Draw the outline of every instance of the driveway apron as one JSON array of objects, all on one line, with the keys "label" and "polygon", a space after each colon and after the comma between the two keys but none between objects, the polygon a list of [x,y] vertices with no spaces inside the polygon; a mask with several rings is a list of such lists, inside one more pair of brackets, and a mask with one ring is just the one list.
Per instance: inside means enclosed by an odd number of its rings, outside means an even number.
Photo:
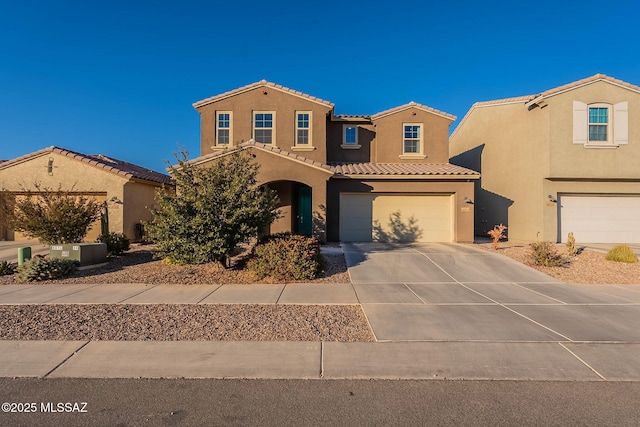
[{"label": "driveway apron", "polygon": [[[636,351],[640,346],[640,285],[579,285],[567,284],[504,256],[466,245],[450,244],[427,244],[343,243],[343,249],[354,289],[378,342],[422,344],[421,351],[444,352],[443,360],[454,360],[462,347],[470,363],[477,363],[478,359],[495,360],[507,359],[516,364],[520,363],[522,353],[536,361],[530,366],[539,366],[540,372],[554,368],[548,364],[552,354],[578,371],[585,369],[599,379],[640,379],[640,354]],[[383,364],[394,364],[392,353],[383,357]]]}]

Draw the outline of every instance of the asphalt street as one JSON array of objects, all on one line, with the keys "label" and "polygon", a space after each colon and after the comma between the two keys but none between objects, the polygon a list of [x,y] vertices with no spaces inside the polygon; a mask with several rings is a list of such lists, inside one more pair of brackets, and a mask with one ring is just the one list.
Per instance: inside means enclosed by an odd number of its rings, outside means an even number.
[{"label": "asphalt street", "polygon": [[[230,380],[70,379],[0,379],[0,400],[6,402],[36,403],[38,410],[34,413],[0,413],[0,425],[15,426],[45,425],[50,426],[136,426],[141,425],[166,426],[326,426],[422,426],[426,425],[503,426],[640,426],[640,382],[453,381],[347,380],[324,381],[316,380]],[[86,412],[43,412],[40,408],[56,408],[58,403],[84,403]]]}]

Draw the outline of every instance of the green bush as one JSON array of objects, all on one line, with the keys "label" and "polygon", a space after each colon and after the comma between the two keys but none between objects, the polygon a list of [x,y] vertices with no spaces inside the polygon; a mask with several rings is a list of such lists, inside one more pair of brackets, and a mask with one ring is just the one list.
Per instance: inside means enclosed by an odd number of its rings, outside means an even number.
[{"label": "green bush", "polygon": [[531,251],[529,257],[535,265],[549,267],[554,267],[565,266],[569,261],[566,257],[560,254],[556,249],[554,244],[550,242],[536,242],[530,244]]},{"label": "green bush", "polygon": [[55,279],[70,275],[75,270],[76,262],[72,260],[55,259],[40,257],[34,257],[33,259],[25,261],[23,265],[19,266],[17,276],[19,281],[37,281]]},{"label": "green bush", "polygon": [[60,186],[57,191],[35,182],[34,186],[35,190],[26,190],[23,197],[16,198],[13,202],[2,205],[2,212],[7,218],[8,224],[11,229],[24,233],[28,237],[36,238],[46,245],[77,243],[82,242],[95,221],[100,218],[104,206],[93,197],[75,194],[73,190],[63,190]]},{"label": "green bush", "polygon": [[107,247],[107,256],[118,256],[130,249],[130,243],[129,239],[125,235],[121,233],[111,232],[111,233],[102,235],[98,237],[97,242],[100,243],[106,243]]},{"label": "green bush", "polygon": [[14,274],[17,268],[16,264],[15,263],[11,263],[7,261],[3,261],[1,262],[0,263],[0,276],[9,275],[10,275]]},{"label": "green bush", "polygon": [[277,218],[277,193],[265,186],[260,186],[257,179],[258,165],[247,152],[238,152],[219,158],[207,165],[198,166],[186,161],[187,152],[178,157],[178,165],[171,167],[170,172],[175,180],[177,190],[165,189],[159,190],[156,194],[157,209],[152,210],[155,220],[144,225],[149,237],[155,243],[161,257],[172,264],[199,264],[217,261],[226,266],[227,262],[237,245],[257,236],[258,232]]},{"label": "green bush", "polygon": [[269,277],[279,280],[308,280],[316,278],[324,271],[325,263],[320,252],[320,244],[315,238],[287,233],[281,233],[265,237],[256,245],[252,259],[248,262],[248,268],[260,278]]},{"label": "green bush", "polygon": [[638,259],[633,250],[629,246],[625,245],[618,245],[613,248],[607,253],[606,258],[608,260],[617,262],[634,263],[638,262]]}]

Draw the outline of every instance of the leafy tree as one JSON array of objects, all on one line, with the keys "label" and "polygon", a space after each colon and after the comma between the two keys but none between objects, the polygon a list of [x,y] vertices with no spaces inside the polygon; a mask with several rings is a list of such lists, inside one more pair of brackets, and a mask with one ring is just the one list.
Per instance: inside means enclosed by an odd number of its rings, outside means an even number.
[{"label": "leafy tree", "polygon": [[152,210],[155,219],[146,225],[147,234],[156,244],[162,257],[169,262],[179,264],[197,264],[218,261],[225,265],[237,245],[257,235],[258,231],[275,220],[278,216],[276,191],[257,185],[258,165],[251,162],[251,155],[240,151],[220,158],[207,167],[195,166],[186,160],[188,153],[183,152],[176,156],[179,165],[173,167],[171,172],[175,180],[177,190],[159,189],[156,194],[156,202],[159,208]]},{"label": "leafy tree", "polygon": [[42,186],[38,182],[34,183],[35,191],[26,190],[24,194],[14,198],[4,197],[3,212],[9,227],[24,234],[29,237],[38,239],[45,244],[62,244],[82,242],[95,221],[99,218],[104,205],[94,198],[76,194],[72,190],[64,190],[60,187],[56,190]]}]

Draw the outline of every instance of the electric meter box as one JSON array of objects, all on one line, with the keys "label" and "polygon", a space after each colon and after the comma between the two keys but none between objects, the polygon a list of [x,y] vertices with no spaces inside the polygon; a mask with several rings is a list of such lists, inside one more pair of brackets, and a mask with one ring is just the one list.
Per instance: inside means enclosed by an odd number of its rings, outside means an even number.
[{"label": "electric meter box", "polygon": [[107,247],[105,243],[82,243],[78,244],[74,244],[52,245],[50,248],[50,258],[65,259],[76,261],[82,266],[104,263],[107,261]]}]

